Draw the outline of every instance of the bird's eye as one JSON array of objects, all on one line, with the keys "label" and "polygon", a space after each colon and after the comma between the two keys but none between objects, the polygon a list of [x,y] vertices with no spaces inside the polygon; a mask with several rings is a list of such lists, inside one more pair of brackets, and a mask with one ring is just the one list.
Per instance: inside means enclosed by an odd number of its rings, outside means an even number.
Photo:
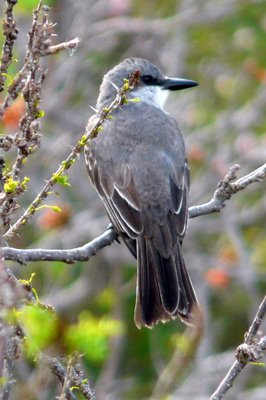
[{"label": "bird's eye", "polygon": [[143,75],[141,78],[142,81],[146,84],[153,84],[155,80],[152,75]]}]

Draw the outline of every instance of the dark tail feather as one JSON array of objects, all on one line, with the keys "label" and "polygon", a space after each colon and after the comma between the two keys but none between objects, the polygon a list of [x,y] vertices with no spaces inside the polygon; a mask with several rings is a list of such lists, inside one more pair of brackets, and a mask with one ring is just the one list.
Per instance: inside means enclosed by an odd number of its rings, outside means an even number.
[{"label": "dark tail feather", "polygon": [[170,318],[169,314],[163,309],[156,273],[152,259],[150,248],[145,239],[139,238],[137,242],[137,280],[136,295],[135,318],[135,323],[138,328],[141,328],[142,326],[151,327],[156,324],[159,320],[166,321]]},{"label": "dark tail feather", "polygon": [[178,315],[185,323],[193,324],[194,320],[193,316],[199,308],[195,294],[183,259],[181,245],[178,244],[173,255],[168,258],[163,258],[150,240],[141,237],[137,239],[137,253],[138,265],[137,288],[135,314],[135,323],[139,329],[143,326],[152,327],[159,321],[164,322],[174,318]]},{"label": "dark tail feather", "polygon": [[[181,290],[180,302],[178,307],[177,312],[182,321],[188,324],[193,325],[197,323],[200,323],[201,313],[197,298],[190,278],[188,273],[182,253],[182,249],[180,245],[176,255],[177,260],[176,263],[180,276],[180,282],[182,282],[183,290]],[[182,297],[185,303],[185,307],[182,306]]]}]

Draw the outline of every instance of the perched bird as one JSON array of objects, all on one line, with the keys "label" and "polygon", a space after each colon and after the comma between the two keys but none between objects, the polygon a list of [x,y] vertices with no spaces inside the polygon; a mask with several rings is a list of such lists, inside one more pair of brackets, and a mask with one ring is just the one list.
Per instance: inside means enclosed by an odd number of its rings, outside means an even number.
[{"label": "perched bird", "polygon": [[[182,252],[182,243],[186,232],[188,216],[189,170],[186,157],[184,143],[176,120],[162,109],[169,91],[184,89],[198,85],[195,81],[184,79],[165,77],[157,67],[148,61],[140,58],[128,58],[109,71],[103,78],[96,107],[99,113],[113,101],[117,93],[117,87],[122,87],[125,79],[137,72],[139,76],[139,83],[127,94],[128,102],[112,112],[112,118],[105,120],[97,137],[89,141],[85,149],[85,158],[90,179],[102,200],[105,208],[114,228],[137,261],[137,273],[135,321],[137,327],[151,327],[159,321],[166,321],[179,316],[185,323],[192,324],[199,308],[194,290],[186,268]],[[129,101],[138,97],[140,101]]]}]

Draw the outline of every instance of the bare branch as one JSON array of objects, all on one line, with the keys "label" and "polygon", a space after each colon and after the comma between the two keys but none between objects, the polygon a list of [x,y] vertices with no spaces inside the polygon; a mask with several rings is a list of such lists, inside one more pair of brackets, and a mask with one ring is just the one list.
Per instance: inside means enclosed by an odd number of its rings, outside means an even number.
[{"label": "bare branch", "polygon": [[15,361],[18,357],[18,350],[22,336],[21,330],[16,326],[11,325],[8,321],[6,317],[10,311],[17,307],[23,295],[21,287],[16,278],[14,280],[5,267],[1,258],[0,259],[0,302],[1,306],[0,321],[0,366],[1,392],[2,396],[0,396],[1,400],[9,400],[12,388],[15,382],[13,378],[13,368]]},{"label": "bare branch", "polygon": [[39,260],[48,261],[61,261],[67,263],[73,263],[77,261],[87,261],[93,256],[101,249],[107,246],[113,244],[111,243],[117,239],[117,234],[114,229],[109,229],[90,242],[81,247],[76,248],[72,249],[61,250],[57,249],[53,250],[37,249],[24,249],[24,250],[8,247],[4,247],[2,250],[3,255],[6,260],[12,260],[17,261],[22,264],[25,264],[30,261],[41,261]]},{"label": "bare branch", "polygon": [[60,399],[76,400],[76,396],[72,392],[70,388],[70,384],[80,390],[86,400],[95,400],[95,395],[88,382],[87,379],[84,379],[84,375],[75,361],[71,357],[67,365],[67,371],[64,367],[55,357],[51,358],[43,354],[40,354],[39,359],[47,364],[51,371],[58,379],[62,385],[62,391]]},{"label": "bare branch", "polygon": [[55,54],[62,50],[67,50],[72,51],[76,50],[80,42],[80,39],[77,37],[73,39],[72,40],[55,45],[51,46],[47,49],[46,54],[47,55]]},{"label": "bare branch", "polygon": [[[41,68],[41,57],[58,52],[63,49],[67,48],[72,51],[76,48],[79,43],[77,38],[55,46],[52,44],[54,24],[49,19],[49,7],[43,6],[41,0],[36,8],[33,12],[33,20],[31,28],[28,34],[28,44],[24,64],[7,89],[7,93],[0,107],[0,119],[3,117],[6,110],[21,92],[23,95],[26,108],[26,113],[21,119],[19,125],[19,130],[13,138],[7,135],[1,138],[0,143],[0,147],[7,151],[12,146],[17,147],[17,156],[12,168],[11,172],[5,174],[5,181],[11,181],[15,186],[14,190],[3,191],[1,195],[0,202],[1,207],[0,216],[3,222],[4,226],[10,226],[10,217],[19,207],[17,200],[20,195],[27,189],[24,181],[20,182],[19,176],[22,168],[27,160],[28,156],[38,150],[40,143],[40,119],[43,115],[43,111],[40,109],[41,91],[43,82],[45,75]],[[9,26],[7,28],[13,38],[14,34],[10,30],[15,23],[12,19],[12,9],[10,4],[8,10],[8,20]],[[9,48],[9,52],[12,52],[12,48]],[[1,88],[1,79],[0,81],[0,90]],[[6,3],[12,3],[12,1]]]},{"label": "bare branch", "polygon": [[246,343],[248,344],[252,344],[253,342],[254,337],[257,333],[266,312],[266,296],[260,305],[257,313],[256,316],[253,321],[251,326],[250,326],[249,330],[246,335],[245,340]]},{"label": "bare branch", "polygon": [[84,148],[88,140],[95,138],[102,127],[101,126],[108,117],[112,111],[124,104],[126,100],[126,93],[130,90],[137,84],[138,77],[133,75],[131,81],[126,83],[117,91],[117,95],[110,105],[102,110],[99,115],[95,115],[93,119],[89,119],[85,133],[76,144],[67,158],[63,161],[61,163],[59,167],[53,174],[33,201],[24,213],[8,231],[2,237],[7,240],[14,236],[22,226],[24,226],[31,217],[37,210],[37,209],[43,201],[48,195],[52,188],[73,164],[80,153]]},{"label": "bare branch", "polygon": [[249,329],[248,333],[245,337],[244,343],[237,348],[235,355],[237,359],[234,363],[221,383],[217,389],[212,395],[210,400],[219,400],[223,398],[225,394],[232,386],[234,381],[240,373],[249,362],[255,362],[262,357],[262,351],[266,349],[266,337],[261,338],[257,344],[255,336],[258,330],[264,316],[266,312],[266,295],[259,307],[258,311],[250,328]]},{"label": "bare branch", "polygon": [[0,92],[4,91],[4,86],[7,76],[7,72],[8,68],[12,61],[13,53],[13,46],[18,34],[18,30],[16,26],[16,21],[13,15],[13,8],[17,1],[18,0],[8,0],[4,3],[6,3],[6,8],[5,12],[7,17],[3,21],[3,33],[5,37],[5,40],[2,47],[2,51],[0,63]]},{"label": "bare branch", "polygon": [[[114,229],[109,229],[98,237],[81,247],[63,250],[59,249],[45,250],[47,249],[19,249],[8,247],[3,247],[3,255],[6,260],[12,260],[17,261],[22,264],[32,261],[61,261],[67,263],[73,263],[77,261],[87,261],[101,249],[109,245],[119,238]],[[213,198],[207,203],[189,208],[189,217],[194,218],[198,216],[220,211],[225,205],[225,201],[230,199],[232,195],[243,189],[252,183],[260,181],[266,176],[266,163],[259,168],[247,175],[233,182],[236,177],[236,171],[240,168],[237,164],[231,167],[228,173],[222,181],[218,184],[218,188],[215,192]],[[42,193],[46,194],[47,188],[49,181],[37,197],[32,204],[36,207],[43,200],[38,197],[43,196]],[[88,135],[100,126],[100,119],[94,125],[93,130],[89,130]],[[67,161],[71,164],[72,158],[68,157]],[[27,213],[30,208],[24,213],[30,217]],[[7,232],[6,237],[9,237]],[[14,228],[16,232],[16,226]]]},{"label": "bare branch", "polygon": [[265,178],[266,174],[266,163],[261,166],[244,177],[240,178],[235,181],[236,177],[236,173],[240,168],[238,164],[233,165],[223,180],[218,184],[218,188],[215,192],[211,200],[207,203],[198,206],[194,206],[189,208],[189,217],[194,218],[199,216],[221,211],[222,208],[225,207],[225,202],[231,198],[231,196],[239,191],[245,189],[249,185],[253,183],[258,182]]},{"label": "bare branch", "polygon": [[[57,378],[62,385],[62,390],[64,390],[64,398],[67,400],[76,400],[76,396],[72,393],[69,387],[66,387],[67,373],[64,368],[62,364],[54,357],[50,358],[43,354],[42,353],[39,357],[39,359],[40,359],[46,363],[51,371]],[[60,398],[61,400],[61,395]]]}]

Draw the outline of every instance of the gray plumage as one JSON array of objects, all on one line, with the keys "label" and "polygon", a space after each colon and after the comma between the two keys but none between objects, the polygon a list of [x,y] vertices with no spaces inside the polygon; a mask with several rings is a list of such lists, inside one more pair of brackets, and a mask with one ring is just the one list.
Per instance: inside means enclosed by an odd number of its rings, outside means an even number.
[{"label": "gray plumage", "polygon": [[123,79],[128,77],[137,70],[140,71],[140,83],[127,97],[140,97],[140,102],[130,102],[112,112],[112,118],[104,121],[103,130],[98,133],[97,137],[89,142],[85,150],[86,164],[91,181],[101,198],[112,224],[137,261],[137,288],[135,314],[135,322],[138,327],[144,326],[151,327],[159,321],[166,321],[179,315],[186,323],[193,323],[193,315],[198,308],[195,294],[182,255],[182,242],[186,232],[188,212],[189,171],[186,159],[184,143],[176,120],[162,110],[163,99],[158,98],[164,89],[177,90],[179,85],[183,88],[197,85],[194,81],[173,80],[164,77],[158,68],[145,59],[127,59],[110,71],[104,77],[97,103],[97,111],[109,105],[116,95],[116,87],[123,86]]}]

